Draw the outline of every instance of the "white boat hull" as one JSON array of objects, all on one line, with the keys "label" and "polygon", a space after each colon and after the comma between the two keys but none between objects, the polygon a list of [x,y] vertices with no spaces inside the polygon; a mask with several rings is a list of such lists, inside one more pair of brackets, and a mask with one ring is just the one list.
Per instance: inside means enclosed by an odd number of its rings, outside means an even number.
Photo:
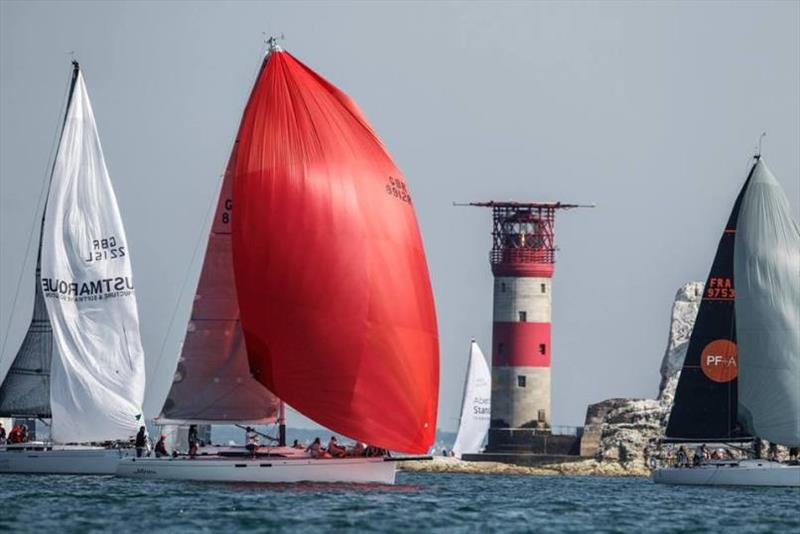
[{"label": "white boat hull", "polygon": [[745,460],[738,462],[722,462],[688,468],[665,468],[657,469],[653,472],[652,477],[654,483],[684,485],[737,486],[773,486],[800,487],[800,465],[790,465],[762,460]]},{"label": "white boat hull", "polygon": [[37,447],[15,447],[11,446],[0,448],[0,473],[95,475],[112,475],[116,473],[118,462],[125,456],[131,454],[131,451],[85,446],[61,446],[56,445]]},{"label": "white boat hull", "polygon": [[377,458],[313,459],[309,458],[297,459],[274,457],[252,459],[236,458],[225,458],[214,456],[200,457],[193,459],[185,457],[173,458],[127,458],[118,462],[117,476],[127,477],[218,482],[289,483],[304,482],[394,484],[396,472],[395,462]]}]

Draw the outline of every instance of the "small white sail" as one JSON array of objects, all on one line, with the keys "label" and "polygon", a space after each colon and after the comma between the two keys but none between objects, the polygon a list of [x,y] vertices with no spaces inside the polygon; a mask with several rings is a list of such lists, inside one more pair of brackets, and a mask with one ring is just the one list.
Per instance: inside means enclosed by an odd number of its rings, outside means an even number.
[{"label": "small white sail", "polygon": [[455,456],[461,457],[465,453],[469,454],[479,452],[487,434],[490,425],[491,387],[491,374],[483,354],[477,343],[473,339],[470,349],[470,358],[462,405],[462,409],[458,433],[452,449]]},{"label": "small white sail", "polygon": [[53,170],[46,212],[41,249],[41,283],[53,331],[55,344],[50,383],[53,440],[62,443],[99,441],[129,438],[144,423],[141,409],[145,386],[145,368],[128,246],[117,203],[104,160],[93,113],[82,74],[78,72]]},{"label": "small white sail", "polygon": [[789,446],[800,446],[800,228],[792,219],[788,201],[781,187],[761,159],[757,164],[740,208],[734,251],[734,279],[736,291],[735,307],[739,366],[739,413],[751,433],[763,439]]}]

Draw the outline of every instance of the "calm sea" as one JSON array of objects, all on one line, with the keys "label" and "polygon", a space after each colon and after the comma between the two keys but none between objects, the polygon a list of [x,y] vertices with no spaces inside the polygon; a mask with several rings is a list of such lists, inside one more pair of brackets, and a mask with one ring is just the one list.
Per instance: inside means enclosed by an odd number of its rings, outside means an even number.
[{"label": "calm sea", "polygon": [[800,532],[800,491],[788,489],[692,488],[658,486],[645,479],[581,478],[399,473],[397,486],[283,485],[242,485],[126,480],[107,477],[38,476],[0,475],[0,530],[20,532],[96,532],[107,531],[140,533],[171,531],[227,533],[237,531],[256,532],[263,531],[282,532],[373,531],[415,533],[432,531],[445,532],[719,532],[730,528],[740,532]]}]

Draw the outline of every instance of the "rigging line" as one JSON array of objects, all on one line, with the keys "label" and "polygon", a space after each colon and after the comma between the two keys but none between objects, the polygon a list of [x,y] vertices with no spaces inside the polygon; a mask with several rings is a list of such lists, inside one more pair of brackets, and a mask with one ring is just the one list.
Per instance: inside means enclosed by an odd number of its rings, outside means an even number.
[{"label": "rigging line", "polygon": [[58,142],[60,138],[60,133],[63,128],[58,126],[59,123],[63,123],[63,118],[66,114],[66,110],[68,95],[72,82],[71,76],[65,89],[62,101],[65,102],[60,110],[57,125],[54,129],[54,133],[47,161],[43,180],[38,199],[33,223],[29,235],[26,247],[23,264],[18,280],[14,297],[11,308],[11,312],[2,345],[0,348],[0,361],[2,361],[13,321],[16,306],[22,282],[29,259],[30,251],[37,224],[40,219],[39,215],[43,207],[43,203],[46,199],[46,194],[52,173]]},{"label": "rigging line", "polygon": [[[186,287],[191,269],[195,262],[198,250],[204,235],[209,236],[213,223],[213,218],[218,199],[222,188],[222,182],[220,182],[219,187],[214,190],[209,211],[206,215],[203,228],[206,231],[201,233],[197,240],[191,261],[185,275],[181,290],[161,346],[154,376],[158,376],[163,360],[163,354],[168,340],[174,324],[178,309],[185,293]],[[241,108],[240,116],[242,116],[247,105],[249,97],[261,71],[268,50],[263,42],[259,47],[259,60],[251,73],[252,82],[249,87],[246,86],[244,96],[244,103]],[[232,154],[238,138],[238,126],[229,147],[228,154]],[[221,174],[223,183],[224,181],[230,155]]]}]

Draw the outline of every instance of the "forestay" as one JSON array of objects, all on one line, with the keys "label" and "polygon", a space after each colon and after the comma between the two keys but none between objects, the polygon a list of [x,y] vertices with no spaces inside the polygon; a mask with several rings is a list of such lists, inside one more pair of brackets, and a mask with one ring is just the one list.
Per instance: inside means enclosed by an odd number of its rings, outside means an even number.
[{"label": "forestay", "polygon": [[140,338],[137,309],[128,246],[116,199],[106,167],[91,106],[82,74],[78,71],[55,162],[47,204],[41,248],[41,283],[57,349],[54,353],[50,385],[52,416],[51,435],[54,441],[66,443],[125,439],[133,435],[143,422],[141,408],[145,386],[145,363]]},{"label": "forestay", "polygon": [[735,304],[740,366],[739,391],[739,413],[748,428],[758,437],[787,446],[800,446],[800,229],[792,219],[788,201],[781,187],[763,161],[759,159],[750,185],[744,197],[740,211],[734,256],[734,267],[737,291]]},{"label": "forestay", "polygon": [[460,457],[465,453],[478,453],[486,437],[490,424],[491,400],[491,374],[485,358],[477,343],[473,339],[470,349],[470,357],[462,404],[462,408],[458,433],[452,449],[455,456]]}]

